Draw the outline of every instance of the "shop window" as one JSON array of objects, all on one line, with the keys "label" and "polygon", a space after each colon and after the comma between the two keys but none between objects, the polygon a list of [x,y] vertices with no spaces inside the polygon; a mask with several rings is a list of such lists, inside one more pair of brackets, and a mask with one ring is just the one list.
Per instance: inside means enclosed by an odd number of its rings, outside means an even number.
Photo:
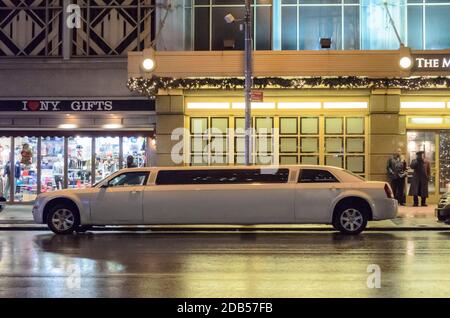
[{"label": "shop window", "polygon": [[238,153],[244,153],[245,149],[245,137],[235,137],[235,152]]},{"label": "shop window", "polygon": [[301,118],[301,134],[304,135],[314,135],[319,134],[319,118],[315,117],[305,117]]},{"label": "shop window", "polygon": [[273,151],[272,142],[272,138],[267,136],[256,137],[256,150],[258,154],[263,154],[272,153]]},{"label": "shop window", "polygon": [[228,117],[192,117],[190,120],[191,125],[190,130],[191,134],[190,141],[190,145],[191,155],[190,159],[191,165],[221,165],[228,164],[229,138],[228,134],[229,130],[229,121]]},{"label": "shop window", "polygon": [[245,134],[245,119],[240,117],[235,117],[235,134]]},{"label": "shop window", "polygon": [[56,190],[64,189],[64,138],[60,137],[43,137],[41,140],[41,193],[50,192]]},{"label": "shop window", "polygon": [[343,156],[339,155],[329,155],[325,156],[325,165],[339,167],[339,168],[343,168]]},{"label": "shop window", "polygon": [[293,165],[298,164],[298,156],[293,156],[281,155],[280,158],[280,164],[283,165]]},{"label": "shop window", "polygon": [[34,137],[16,137],[14,140],[15,149],[14,150],[14,200],[17,202],[26,202],[33,201],[37,195],[37,186],[38,176],[37,172],[38,138]]},{"label": "shop window", "polygon": [[[287,117],[283,118],[280,118],[280,163],[285,162],[294,163],[294,158],[291,154],[295,152],[301,157],[295,156],[295,163],[298,163],[298,158],[300,158],[300,163],[305,164],[318,164],[319,142],[319,117],[301,117],[300,119],[297,117]],[[307,156],[303,156],[303,154],[310,154]],[[301,123],[298,127],[297,123]]]},{"label": "shop window", "polygon": [[343,153],[343,138],[337,137],[328,137],[326,138],[325,139],[325,149],[326,153]]},{"label": "shop window", "polygon": [[346,152],[349,153],[364,153],[365,143],[364,138],[362,138],[348,137],[346,140]]},{"label": "shop window", "polygon": [[200,154],[198,155],[192,155],[191,158],[191,165],[195,166],[198,165],[202,166],[204,165],[208,165],[208,156],[204,154]]},{"label": "shop window", "polygon": [[208,125],[208,118],[204,117],[200,118],[191,118],[191,125],[190,130],[191,134],[199,134],[201,135],[207,133]]},{"label": "shop window", "polygon": [[208,142],[207,136],[193,136],[195,137],[191,137],[191,152],[196,153],[200,153],[207,152],[207,148]]},{"label": "shop window", "polygon": [[319,156],[309,156],[303,155],[305,156],[300,156],[300,160],[301,164],[310,165],[318,165],[319,163]]},{"label": "shop window", "polygon": [[[353,172],[361,175],[365,174],[365,137],[366,128],[365,130],[365,117],[325,117],[325,164],[344,168]],[[361,154],[358,156],[355,154]]]},{"label": "shop window", "polygon": [[365,172],[365,163],[364,156],[347,156],[346,159],[346,166],[347,170],[349,170],[355,173],[362,174]]},{"label": "shop window", "polygon": [[255,117],[255,126],[256,138],[254,139],[255,145],[256,156],[255,161],[256,164],[262,165],[273,164],[273,139],[274,117]]},{"label": "shop window", "polygon": [[440,193],[445,193],[450,191],[450,131],[446,130],[442,130],[439,134],[439,181]]},{"label": "shop window", "polygon": [[10,187],[11,165],[10,161],[11,149],[11,138],[7,137],[0,137],[0,196],[2,196],[9,201],[10,197]]},{"label": "shop window", "polygon": [[92,182],[92,138],[88,137],[68,137],[68,188],[85,188],[90,186]]},{"label": "shop window", "polygon": [[211,152],[212,153],[216,154],[217,153],[227,153],[228,149],[228,139],[227,137],[219,136],[213,136],[212,135],[210,144]]},{"label": "shop window", "polygon": [[211,118],[211,133],[215,135],[218,134],[227,134],[228,126],[229,125],[228,122],[229,122],[228,118],[224,117],[222,118]]},{"label": "shop window", "polygon": [[234,161],[236,165],[244,165],[245,163],[245,159],[244,155],[235,155]]},{"label": "shop window", "polygon": [[266,134],[268,135],[272,134],[273,130],[273,117],[257,117],[255,120],[256,125],[255,130],[256,128],[256,134],[260,135],[261,134]]},{"label": "shop window", "polygon": [[124,168],[128,167],[127,163],[129,157],[133,159],[133,163],[131,167],[145,167],[147,162],[146,153],[147,143],[145,137],[124,137],[122,142],[123,146],[123,161],[122,165]]},{"label": "shop window", "polygon": [[96,170],[95,183],[110,175],[119,169],[119,152],[120,150],[119,137],[98,137],[95,141],[95,151],[96,157],[95,170]]},{"label": "shop window", "polygon": [[346,134],[350,135],[351,134],[361,135],[364,134],[365,130],[364,118],[362,117],[347,117],[346,120]]},{"label": "shop window", "polygon": [[283,153],[297,153],[298,149],[298,138],[294,137],[281,137],[280,140],[280,152]]},{"label": "shop window", "polygon": [[297,117],[289,117],[285,118],[280,118],[280,134],[283,135],[292,135],[290,134],[296,135],[298,132],[298,121]]},{"label": "shop window", "polygon": [[343,134],[343,118],[339,117],[329,117],[325,118],[325,134],[329,135],[338,134]]},{"label": "shop window", "polygon": [[319,151],[319,138],[311,137],[305,137],[301,138],[301,152],[304,153],[318,153]]}]

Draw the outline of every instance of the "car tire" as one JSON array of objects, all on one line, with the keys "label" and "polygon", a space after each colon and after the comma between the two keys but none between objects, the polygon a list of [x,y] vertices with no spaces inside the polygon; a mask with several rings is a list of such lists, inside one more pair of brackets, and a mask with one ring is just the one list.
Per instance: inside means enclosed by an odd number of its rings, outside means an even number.
[{"label": "car tire", "polygon": [[355,235],[359,234],[366,228],[368,221],[368,214],[366,210],[362,206],[354,205],[342,205],[336,209],[333,219],[333,227],[340,232],[344,234],[351,235]]},{"label": "car tire", "polygon": [[63,234],[61,235],[72,234],[79,226],[79,215],[78,211],[75,207],[66,205],[55,205],[50,211],[47,216],[47,224],[50,229],[56,234]]}]

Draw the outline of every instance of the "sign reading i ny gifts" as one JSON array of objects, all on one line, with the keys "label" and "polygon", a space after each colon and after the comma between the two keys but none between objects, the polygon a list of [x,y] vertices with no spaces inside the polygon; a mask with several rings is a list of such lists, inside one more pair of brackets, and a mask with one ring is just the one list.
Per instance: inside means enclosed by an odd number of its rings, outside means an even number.
[{"label": "sign reading i ny gifts", "polygon": [[155,100],[38,100],[34,99],[32,100],[0,100],[0,112],[96,112],[129,111],[155,111]]}]

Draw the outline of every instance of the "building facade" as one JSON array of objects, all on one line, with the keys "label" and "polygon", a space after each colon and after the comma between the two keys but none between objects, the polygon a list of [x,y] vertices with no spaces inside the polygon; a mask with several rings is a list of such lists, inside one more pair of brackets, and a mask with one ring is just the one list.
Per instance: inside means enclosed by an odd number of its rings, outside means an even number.
[{"label": "building facade", "polygon": [[[445,15],[450,11],[450,2],[433,0],[391,1],[385,6],[383,1],[363,0],[275,0],[253,2],[254,89],[263,94],[263,100],[252,104],[253,127],[252,162],[263,164],[326,164],[345,168],[369,180],[386,180],[386,162],[390,155],[400,147],[408,163],[418,150],[424,150],[432,168],[430,187],[432,201],[449,188],[450,170],[447,158],[450,117],[450,35],[446,31],[449,25]],[[244,1],[181,1],[167,10],[161,9],[156,14],[157,24],[156,51],[130,52],[128,60],[129,89],[156,99],[157,161],[160,165],[183,164],[187,165],[242,164],[244,147],[243,73],[244,67],[243,36],[238,23],[227,24],[223,17],[230,12],[238,19],[244,16]],[[145,72],[140,66],[144,58],[153,58],[157,66],[150,72]],[[331,39],[331,49],[321,49],[320,38]],[[413,63],[403,68],[399,62],[405,56]],[[184,130],[181,138],[178,130],[181,126]]]},{"label": "building facade", "polygon": [[126,165],[127,156],[132,155],[136,166],[151,165],[153,159],[155,124],[155,103],[146,97],[129,91],[126,86],[127,76],[127,52],[140,50],[151,45],[154,30],[152,23],[155,12],[154,2],[145,0],[107,1],[27,0],[19,1],[1,0],[0,5],[0,119],[0,195],[5,196],[10,203],[21,203],[32,202],[38,193],[65,188],[82,188],[91,185]]},{"label": "building facade", "polygon": [[[244,0],[94,0],[39,0],[21,1],[1,0],[0,5],[0,160],[1,192],[12,202],[31,202],[37,193],[67,187],[84,187],[124,166],[127,155],[134,155],[137,165],[210,164],[241,164],[243,159],[243,35],[239,23],[227,24],[223,17],[230,12],[239,20],[244,14]],[[447,149],[450,124],[449,59],[450,35],[448,31],[449,0],[393,0],[386,3],[380,0],[254,0],[252,10],[255,88],[263,93],[263,102],[253,104],[253,163],[294,163],[327,164],[344,167],[369,180],[385,180],[387,157],[400,146],[408,162],[417,150],[424,150],[432,164],[431,191],[435,197],[447,189],[450,177]],[[153,57],[157,64],[153,72],[145,72],[140,65],[147,56]],[[398,61],[407,55],[414,61],[412,68],[402,69]],[[320,39],[331,39],[331,49],[321,49]],[[400,49],[399,37],[406,47]]]}]

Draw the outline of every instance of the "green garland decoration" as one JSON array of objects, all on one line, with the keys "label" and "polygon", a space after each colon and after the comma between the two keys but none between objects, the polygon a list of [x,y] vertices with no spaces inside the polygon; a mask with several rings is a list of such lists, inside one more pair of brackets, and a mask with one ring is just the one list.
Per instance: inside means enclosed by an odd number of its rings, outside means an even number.
[{"label": "green garland decoration", "polygon": [[[253,78],[253,88],[258,89],[272,88],[287,89],[318,88],[340,89],[357,88],[367,88],[371,89],[378,88],[384,89],[391,88],[396,88],[408,90],[417,90],[425,88],[450,88],[450,77],[422,77],[400,78],[372,78],[348,76],[350,77],[316,77],[294,78],[270,77],[257,77]],[[131,90],[154,99],[160,89],[166,90],[175,89],[197,90],[204,88],[231,90],[243,89],[244,85],[244,78],[183,78],[161,77],[154,76],[150,78],[137,77],[129,79],[126,86]]]}]

